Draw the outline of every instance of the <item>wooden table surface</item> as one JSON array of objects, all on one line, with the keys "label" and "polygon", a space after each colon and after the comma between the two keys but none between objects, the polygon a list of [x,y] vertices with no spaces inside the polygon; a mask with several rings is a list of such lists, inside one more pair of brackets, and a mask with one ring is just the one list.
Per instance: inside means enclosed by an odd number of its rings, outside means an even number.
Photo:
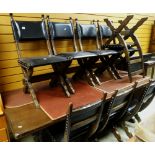
[{"label": "wooden table surface", "polygon": [[[56,119],[54,120],[49,117],[46,112],[45,112],[40,108],[36,108],[33,103],[31,103],[24,105],[24,104],[20,107],[18,103],[18,107],[9,108],[5,108],[5,113],[7,117],[7,120],[8,122],[12,133],[16,139],[20,138],[26,135],[37,131],[41,129],[51,125],[65,119],[65,110],[63,111],[64,115],[62,115]],[[107,82],[106,83],[104,88],[101,92],[103,95],[107,88],[107,92],[111,95],[118,87],[118,85],[121,85],[122,88],[123,84],[121,83],[125,83],[125,87],[127,85],[125,82],[124,79],[119,79],[121,80],[115,80]],[[58,107],[56,103],[54,103],[53,110],[58,111],[62,108],[64,108],[62,103],[62,107],[60,105],[58,110],[57,106]],[[128,82],[128,78],[126,78],[128,84],[132,84]],[[140,78],[135,78],[135,80],[142,79]],[[52,94],[51,96],[51,102],[52,100]],[[112,87],[108,87],[112,85],[113,85]],[[17,98],[17,102],[18,102],[18,98],[16,97]],[[111,90],[108,89],[111,88]],[[110,97],[109,95],[108,98]],[[122,82],[120,81],[122,80]],[[87,91],[86,93],[88,93]],[[116,82],[117,81],[119,82]],[[5,96],[4,97],[5,99]],[[8,107],[8,104],[7,105]]]}]

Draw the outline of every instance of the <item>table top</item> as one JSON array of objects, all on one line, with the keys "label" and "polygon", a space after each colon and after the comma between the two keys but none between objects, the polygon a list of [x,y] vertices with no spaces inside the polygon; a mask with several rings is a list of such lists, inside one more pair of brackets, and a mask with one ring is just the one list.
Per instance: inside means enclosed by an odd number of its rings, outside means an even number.
[{"label": "table top", "polygon": [[32,132],[34,132],[41,128],[45,127],[51,124],[52,124],[53,121],[39,108],[36,108],[33,103],[31,104],[26,105],[16,108],[9,108],[5,109],[5,111],[10,128],[15,138],[17,139]]},{"label": "table top", "polygon": [[[111,98],[112,95],[115,90],[121,87],[121,88],[128,85],[132,85],[131,84],[126,76],[122,79],[118,80],[112,80],[105,82],[104,81],[100,87],[92,87],[87,84],[83,83],[74,84],[75,89],[76,93],[70,98],[65,97],[61,89],[60,88],[54,89],[49,91],[49,88],[45,88],[42,84],[42,88],[36,89],[36,93],[40,103],[40,108],[36,108],[35,106],[29,98],[29,95],[22,96],[21,93],[22,93],[22,89],[15,92],[3,94],[4,96],[4,106],[7,105],[5,108],[5,112],[11,131],[16,139],[20,138],[30,133],[32,133],[65,119],[67,109],[67,105],[72,101],[75,108],[89,104],[95,102],[95,100],[102,101],[101,98],[105,95],[103,94],[108,93],[107,98],[107,99]],[[139,76],[133,78],[135,82],[138,78],[139,80],[143,79]],[[20,98],[21,96],[22,100]]]}]

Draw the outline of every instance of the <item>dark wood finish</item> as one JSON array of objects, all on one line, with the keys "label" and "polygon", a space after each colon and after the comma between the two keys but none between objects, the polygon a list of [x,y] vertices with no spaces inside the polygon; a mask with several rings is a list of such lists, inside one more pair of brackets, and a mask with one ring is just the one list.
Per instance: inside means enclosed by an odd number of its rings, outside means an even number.
[{"label": "dark wood finish", "polygon": [[[86,141],[93,135],[94,135],[97,130],[101,119],[101,115],[103,110],[103,102],[99,102],[99,103],[92,104],[84,107],[82,107],[78,109],[73,109],[73,105],[71,104],[69,104],[68,111],[67,110],[66,125],[64,135],[64,141],[70,141],[71,137],[71,132],[80,129],[82,127],[86,126],[90,124],[91,124],[87,130],[87,132],[83,139]],[[87,109],[90,109],[90,111],[95,111],[96,109],[96,113],[90,116],[89,115],[84,119],[74,122],[74,118],[73,120],[72,115],[74,115],[74,113],[79,113],[79,116],[77,114],[76,116],[77,118],[82,116],[80,116],[81,115],[80,112],[83,111],[83,115],[84,115],[88,115],[86,113],[84,114],[84,111],[87,112],[88,112]],[[105,97],[102,99],[105,100],[106,98],[106,94]],[[96,106],[95,110],[94,109],[95,105]],[[91,109],[92,107],[92,110]]]},{"label": "dark wood finish", "polygon": [[[136,72],[136,74],[140,74],[140,73],[144,75],[142,76],[145,76],[144,63],[143,55],[141,46],[139,41],[136,35],[135,34],[136,30],[143,24],[144,24],[144,22],[149,18],[141,18],[132,28],[128,28],[128,26],[126,26],[124,27],[125,31],[124,40],[128,40],[126,39],[130,38],[132,39],[132,43],[129,44],[133,45],[131,46],[137,49],[135,50],[139,57],[136,57],[138,58],[134,60],[134,63],[130,58],[127,60],[130,64],[131,65],[135,63],[137,63],[137,59],[139,61],[141,65],[141,69]],[[122,21],[118,21],[121,23],[122,23]],[[132,53],[132,54],[133,55],[135,52]],[[130,73],[133,74],[135,73]]]},{"label": "dark wood finish", "polygon": [[[66,96],[68,96],[68,97],[75,92],[75,91],[72,86],[72,85],[67,78],[65,74],[69,65],[72,63],[66,59],[63,60],[58,63],[53,63],[51,59],[51,64],[53,68],[56,78],[55,77],[53,78],[58,80],[57,84],[61,84],[60,85]],[[24,86],[24,92],[26,93],[30,93],[34,103],[38,109],[39,105],[39,103],[36,95],[32,85],[32,82],[35,83],[39,81],[39,80],[43,80],[49,78],[50,78],[52,82],[52,75],[51,77],[44,75],[38,76],[41,78],[33,78],[33,70],[35,67],[30,66],[32,67],[25,66],[21,63],[18,64],[22,67],[21,68],[24,76],[23,82]],[[14,28],[15,21],[13,17],[13,14],[10,14],[11,19],[11,23],[14,23],[14,24],[12,24],[12,28],[16,45],[18,56],[18,60],[21,60],[22,58],[22,52],[20,48],[20,43],[26,41],[20,41],[16,35],[15,31],[17,30]],[[43,39],[46,43],[48,52],[48,55],[44,56],[45,58],[45,60],[50,57],[54,56],[52,52],[51,46],[50,45],[49,38],[48,36]],[[45,19],[43,14],[42,17],[39,19],[44,23],[45,23]],[[27,40],[31,41],[31,38],[27,38]],[[36,38],[32,39],[35,41],[38,39]],[[44,65],[49,65],[49,63],[45,63]],[[37,59],[40,57],[34,57]],[[44,31],[46,31],[46,29],[45,27]],[[56,55],[54,58],[56,59]],[[46,34],[48,32],[45,32],[45,33]],[[51,82],[50,84],[52,85]],[[61,59],[63,59],[62,57]]]},{"label": "dark wood finish", "polygon": [[[37,96],[39,100],[41,108],[35,108],[36,107],[32,104],[34,103],[24,105],[23,103],[19,104],[18,101],[21,101],[26,102],[27,100],[26,98],[22,100],[22,96],[20,95],[22,90],[18,91],[15,91],[14,95],[10,94],[11,95],[10,102],[6,104],[7,106],[8,107],[13,107],[11,108],[6,108],[5,111],[11,131],[16,139],[20,138],[30,133],[32,133],[52,124],[65,119],[67,108],[69,104],[69,103],[73,103],[74,107],[75,108],[76,108],[87,105],[93,103],[97,101],[101,102],[104,95],[104,93],[95,89],[84,82],[75,82],[73,86],[76,88],[77,92],[70,98],[68,98],[64,96],[62,91],[61,91],[60,87],[51,88],[48,86],[48,82],[45,83],[40,85],[35,88]],[[7,96],[2,96],[4,97],[4,101],[9,101],[5,97],[9,98],[8,97],[8,93]],[[16,106],[13,102],[16,100],[17,104]],[[44,112],[40,109],[44,109]],[[10,104],[11,106],[8,105]]]},{"label": "dark wood finish", "polygon": [[11,132],[13,133],[14,137],[15,138],[17,139],[26,135],[30,133],[36,132],[37,131],[42,128],[52,124],[53,122],[40,108],[36,108],[34,104],[29,104],[24,106],[16,108],[9,108],[5,109],[5,113],[7,117],[7,120],[9,124]]},{"label": "dark wood finish", "polygon": [[[123,21],[119,21],[121,25],[118,27],[118,31],[113,27],[112,22],[110,22],[107,18],[105,21],[107,24],[111,29],[113,33],[113,35],[117,36],[118,40],[121,45],[123,45],[124,49],[123,52],[125,55],[125,57],[127,68],[130,81],[132,82],[132,75],[143,73],[143,77],[144,75],[144,63],[143,59],[142,50],[139,42],[137,38],[134,33],[135,33],[135,32],[147,19],[148,18],[144,18],[140,19],[130,30],[127,26],[127,23],[130,21],[133,16],[131,18],[130,16],[128,17],[124,20]],[[130,36],[133,42],[133,45],[137,47],[136,51],[138,51],[139,56],[141,64],[141,69],[135,72],[132,72],[131,69],[131,65],[136,62],[132,62],[130,59],[130,55],[128,47],[126,42],[125,42]],[[121,33],[124,28],[126,31],[124,35],[124,38]],[[112,38],[111,38],[107,41],[108,45],[112,40]],[[120,26],[120,30],[119,28]]]},{"label": "dark wood finish", "polygon": [[[108,124],[112,126],[112,131],[115,136],[118,140],[119,141],[121,141],[121,137],[118,132],[115,126],[116,126],[116,124],[122,116],[123,116],[127,109],[129,105],[132,98],[133,93],[135,88],[137,85],[137,83],[135,83],[135,84],[127,86],[123,88],[119,89],[115,91],[111,98],[111,100],[105,102],[104,109],[102,114],[102,118],[100,124],[98,132],[98,134],[101,134],[104,130],[105,128]],[[117,108],[116,106],[117,103]],[[114,117],[113,115],[114,113]],[[112,115],[112,119],[111,117]]]}]

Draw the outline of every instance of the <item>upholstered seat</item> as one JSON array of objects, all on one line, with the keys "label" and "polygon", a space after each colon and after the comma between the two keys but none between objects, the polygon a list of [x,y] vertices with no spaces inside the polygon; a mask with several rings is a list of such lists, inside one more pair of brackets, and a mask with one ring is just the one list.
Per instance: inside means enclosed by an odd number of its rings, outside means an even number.
[{"label": "upholstered seat", "polygon": [[[152,57],[152,53],[144,53],[143,56],[144,63],[145,62],[151,59],[152,60],[154,60],[150,57]],[[134,59],[138,59],[136,58],[140,56],[134,55],[129,58],[132,59],[133,60]]]},{"label": "upholstered seat", "polygon": [[122,51],[124,48],[122,45],[118,44],[110,44],[108,45],[102,45],[102,49],[106,49],[118,51]]},{"label": "upholstered seat", "polygon": [[117,51],[111,50],[95,50],[93,51],[87,51],[89,52],[97,54],[99,56],[113,55],[119,53]]},{"label": "upholstered seat", "polygon": [[[55,55],[54,51],[51,47],[49,40],[50,37],[49,37],[47,29],[47,25],[46,25],[44,16],[43,14],[41,20],[37,21],[27,21],[29,20],[21,21],[15,21],[12,14],[10,14],[11,18],[11,24],[15,41],[16,41],[16,44],[18,56],[18,62],[21,67],[22,67],[22,71],[24,72],[24,77],[23,81],[24,87],[24,92],[26,93],[30,92],[31,95],[36,106],[39,106],[39,104],[32,86],[32,80],[31,80],[34,76],[33,72],[35,67],[45,66],[48,65],[52,65],[54,73],[56,73],[55,76],[55,80],[59,81],[58,82],[54,81],[54,83],[60,84],[65,94],[65,95],[69,97],[71,93],[74,93],[75,91],[71,84],[67,79],[66,73],[68,66],[71,62],[67,58]],[[37,51],[37,54],[35,49],[30,51],[33,52],[35,51],[35,56],[29,57],[24,58],[22,52],[23,50],[21,44],[25,45],[26,42],[32,42],[32,43],[36,42],[38,46],[41,43],[46,42],[48,54],[42,56],[38,56],[41,54],[39,54],[40,50]],[[41,74],[42,78],[38,78],[34,80],[33,79],[33,83],[38,82],[37,80],[44,80],[48,78],[47,77],[45,73]],[[49,75],[48,79],[53,77],[50,76]],[[61,62],[63,65],[58,64]],[[40,49],[40,47],[37,48]],[[30,50],[26,51],[29,52],[29,51]]]},{"label": "upholstered seat", "polygon": [[[74,39],[74,35],[73,31],[74,31],[71,23],[64,23],[52,22],[48,22],[48,25],[51,38],[54,42],[54,40],[67,39],[72,39],[70,40]],[[96,54],[91,53],[82,51],[78,51],[77,53],[77,50],[73,52],[62,52],[56,55],[60,55],[67,58],[71,60],[73,59],[77,59],[86,58],[97,56]],[[74,46],[76,46],[75,44]]]},{"label": "upholstered seat", "polygon": [[130,104],[132,97],[132,95],[134,91],[136,85],[134,84],[135,85],[130,85],[120,89],[116,90],[112,96],[110,100],[108,100],[104,103],[104,107],[101,119],[99,128],[98,133],[102,133],[107,125],[112,125],[113,127],[124,114],[127,110],[127,109]]},{"label": "upholstered seat", "polygon": [[58,54],[58,55],[66,58],[70,60],[74,59],[78,59],[92,57],[96,56],[96,54],[94,53],[87,52],[81,51],[79,52],[67,52]]},{"label": "upholstered seat", "polygon": [[61,57],[60,56],[56,56],[52,55],[53,56],[46,56],[38,57],[24,58],[20,58],[18,61],[18,63],[22,65],[22,66],[26,68],[35,67],[47,65],[52,65],[50,64],[57,63],[67,61],[67,58]]},{"label": "upholstered seat", "polygon": [[[85,79],[87,80],[90,85],[94,86],[95,84],[95,83],[90,70],[91,66],[88,70],[88,65],[87,65],[89,60],[93,60],[99,57],[98,56],[98,55],[94,53],[84,51],[83,49],[78,50],[74,28],[73,20],[70,17],[69,22],[54,22],[50,21],[50,18],[48,18],[48,28],[50,36],[50,39],[53,51],[56,55],[62,56],[70,60],[76,60],[79,65],[79,67],[73,76],[74,79],[78,79],[83,77],[87,77]],[[72,43],[72,48],[75,50],[70,52],[66,51],[57,51],[57,46],[55,46],[56,41],[62,41],[64,40],[71,41]],[[69,65],[68,66],[69,68]]]}]

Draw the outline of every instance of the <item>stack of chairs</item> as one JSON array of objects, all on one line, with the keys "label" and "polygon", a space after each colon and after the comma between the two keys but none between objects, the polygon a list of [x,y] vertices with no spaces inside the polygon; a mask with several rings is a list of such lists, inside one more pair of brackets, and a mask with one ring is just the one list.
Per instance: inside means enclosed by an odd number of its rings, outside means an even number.
[{"label": "stack of chairs", "polygon": [[[139,41],[137,35],[136,37],[135,33],[138,29],[141,26],[146,22],[148,18],[142,18],[131,28],[130,28],[127,26],[124,27],[124,31],[122,31],[123,38],[126,42],[129,54],[129,58],[131,67],[131,72],[138,72],[143,74],[144,77],[146,74],[145,67],[144,69],[145,62],[146,62],[151,59],[152,55],[153,54],[149,53],[144,54],[142,53],[142,49]],[[127,70],[127,66],[126,68],[128,62],[124,59],[124,61],[122,58],[120,62],[118,62],[117,67],[122,70]],[[131,42],[127,42],[128,39],[131,39]],[[120,23],[122,23],[121,19],[119,22]],[[123,66],[125,67],[122,67]]]},{"label": "stack of chairs", "polygon": [[[109,19],[105,19],[106,25],[102,25],[99,21],[86,24],[80,24],[77,18],[74,22],[71,17],[64,22],[54,22],[53,19],[47,16],[47,20],[42,14],[41,20],[35,21],[16,21],[13,16],[14,15],[10,13],[13,32],[16,43],[18,55],[18,62],[22,69],[24,77],[23,83],[24,83],[24,93],[30,93],[35,104],[39,109],[39,104],[32,83],[38,82],[49,79],[51,80],[49,84],[52,87],[56,86],[60,84],[66,96],[76,95],[76,91],[73,85],[74,81],[84,80],[95,90],[103,93],[103,97],[100,101],[92,102],[90,98],[85,106],[77,108],[73,108],[73,104],[69,104],[68,109],[66,112],[66,118],[65,122],[59,123],[42,130],[37,133],[37,141],[92,141],[101,134],[102,134],[108,125],[111,125],[111,128],[118,141],[123,141],[116,128],[116,124],[120,123],[129,137],[131,137],[131,134],[123,122],[128,121],[134,117],[138,118],[138,112],[146,108],[151,102],[155,93],[155,81],[143,78],[139,81],[133,82],[132,78],[134,74],[143,74],[143,57],[140,45],[134,34],[135,30],[146,21],[146,17],[139,22],[130,31],[127,26],[127,25],[133,16],[128,16],[122,21],[120,21],[120,25],[118,28],[114,28],[113,24]],[[115,63],[119,60],[123,60],[127,65],[128,76],[130,81],[127,86],[119,89],[116,88],[110,97],[108,95],[103,89],[97,87],[101,84],[104,88],[104,83],[101,83],[100,76],[106,69],[115,80],[118,80],[122,78],[119,73]],[[48,55],[40,57],[23,58],[21,53],[20,46],[20,42],[26,42],[28,41],[45,41],[47,44]],[[46,65],[51,65],[53,69],[53,73],[50,76],[42,75],[38,78],[33,75],[33,68]],[[65,40],[63,39],[71,40],[74,51],[71,52],[57,51],[55,42],[58,40]],[[138,51],[139,55],[136,61],[140,62],[141,66],[139,73],[134,71],[132,75],[132,55]],[[89,50],[84,49],[83,42],[91,39],[95,41],[96,49]],[[124,41],[130,37],[135,41],[134,44],[130,45]],[[78,65],[75,69],[71,65],[73,61],[77,61]],[[68,77],[68,73],[74,73],[71,79]],[[127,31],[124,36],[122,34],[123,28]],[[126,54],[123,59],[122,54]],[[105,44],[102,40],[106,39]],[[76,45],[78,40],[79,47]],[[136,50],[133,46],[137,46]],[[99,59],[101,63],[97,63]],[[116,41],[117,38],[118,44]]]},{"label": "stack of chairs", "polygon": [[[133,17],[132,15],[128,16],[127,16],[117,28],[114,28],[113,23],[108,19],[104,19],[107,25],[103,25],[98,22],[100,21],[97,21],[98,29],[99,32],[98,32],[100,40],[101,45],[101,49],[106,49],[113,50],[117,51],[118,54],[114,56],[111,57],[108,61],[111,67],[115,72],[115,76],[116,74],[117,78],[121,78],[117,71],[116,67],[115,66],[115,62],[119,59],[120,59],[122,54],[125,54],[125,59],[128,60],[129,56],[128,51],[126,47],[126,43],[125,43],[123,38],[121,34],[121,32],[123,29],[129,22]],[[130,72],[130,64],[128,64],[128,68],[127,69],[129,78],[132,83],[132,78]],[[99,69],[95,72],[98,74],[102,73],[103,69]],[[106,42],[104,43],[103,44],[103,39],[106,39]]]},{"label": "stack of chairs", "polygon": [[[45,23],[44,16],[41,17],[43,18],[39,21],[15,21],[12,14],[11,15],[11,23],[14,35],[14,38],[16,42],[16,44],[18,55],[18,62],[22,69],[24,77],[23,81],[24,85],[24,92],[26,93],[30,92],[31,95],[33,99],[33,101],[38,108],[39,104],[33,88],[32,85],[33,74],[33,70],[35,67],[48,65],[52,65],[57,77],[58,78],[63,89],[67,96],[70,93],[67,91],[67,87],[65,83],[65,80],[62,74],[61,75],[61,70],[59,67],[59,63],[64,63],[65,65],[67,61],[68,64],[68,59],[63,57],[57,56],[55,56],[50,48],[49,37],[47,32]],[[22,52],[20,48],[20,43],[23,42],[27,42],[29,41],[46,41],[47,43],[47,47],[49,54],[42,57],[38,57],[24,58],[22,56]],[[66,66],[64,65],[63,65],[64,67]]]}]

